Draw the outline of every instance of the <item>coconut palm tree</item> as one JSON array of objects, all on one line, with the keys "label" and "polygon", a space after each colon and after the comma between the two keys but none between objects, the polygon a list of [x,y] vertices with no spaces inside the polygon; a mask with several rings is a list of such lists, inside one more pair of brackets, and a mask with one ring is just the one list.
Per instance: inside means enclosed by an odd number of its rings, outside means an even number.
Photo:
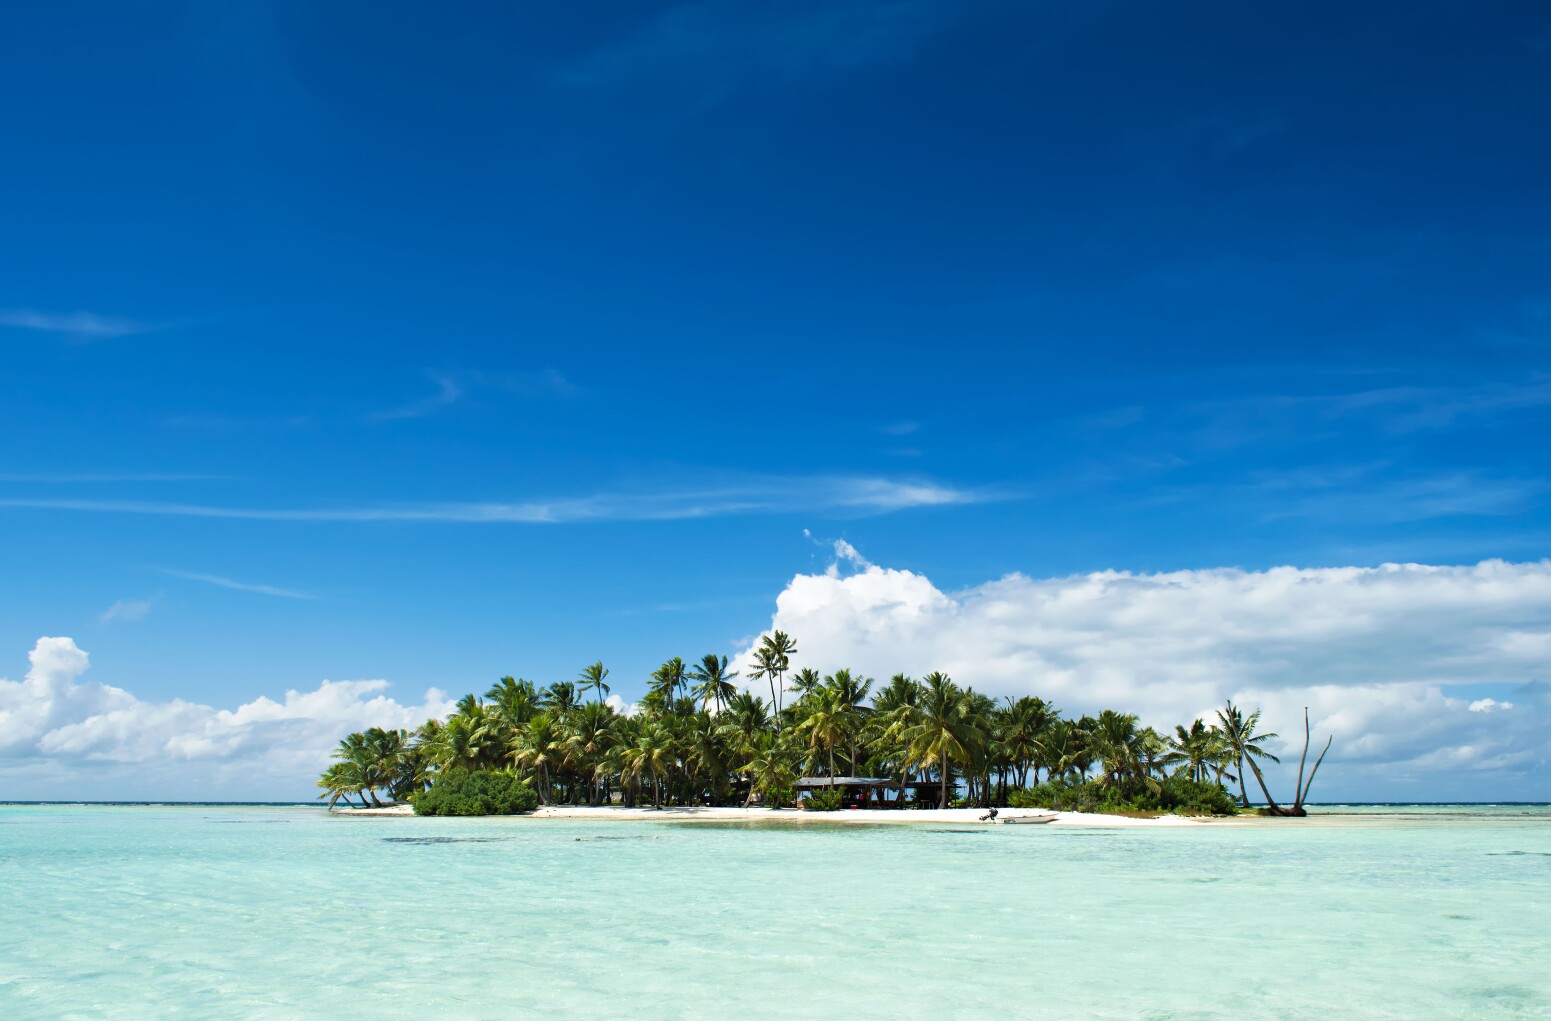
[{"label": "coconut palm tree", "polygon": [[532,716],[525,727],[513,734],[508,753],[515,765],[532,772],[536,780],[535,789],[545,803],[551,803],[553,799],[550,780],[552,771],[564,764],[566,751],[566,737],[559,727],[555,717],[544,711]]},{"label": "coconut palm tree", "polygon": [[1028,774],[1031,767],[1035,769],[1035,782],[1038,782],[1037,765],[1043,746],[1043,741],[1053,715],[1051,707],[1040,698],[1026,695],[1015,700],[1009,697],[1002,716],[998,737],[1017,776],[1017,787],[1028,786]]},{"label": "coconut palm tree", "polygon": [[608,800],[607,774],[600,775],[597,770],[598,763],[604,759],[617,739],[617,715],[610,705],[595,701],[583,705],[566,720],[564,739],[569,752],[568,756],[581,774],[590,774],[593,781],[590,787],[589,804],[601,804]]},{"label": "coconut palm tree", "polygon": [[701,700],[703,710],[709,711],[711,703],[715,703],[719,715],[723,705],[737,691],[732,681],[739,674],[727,671],[728,657],[707,653],[698,666],[688,671],[687,678],[696,682],[691,692]]},{"label": "coconut palm tree", "polygon": [[355,795],[360,798],[362,808],[370,807],[364,794],[365,782],[353,763],[347,760],[333,763],[325,769],[316,785],[325,791],[318,798],[328,797],[328,808],[333,809],[338,801],[342,799],[349,805],[349,795]]},{"label": "coconut palm tree", "polygon": [[840,692],[832,687],[826,686],[819,689],[803,702],[805,713],[794,729],[794,733],[801,737],[816,756],[823,755],[827,762],[827,774],[831,780],[837,775],[834,764],[834,749],[847,735],[849,706],[845,703]]},{"label": "coconut palm tree", "polygon": [[576,685],[569,681],[559,681],[548,686],[539,693],[539,704],[541,709],[555,716],[560,716],[576,708],[580,703]]},{"label": "coconut palm tree", "polygon": [[852,775],[859,775],[858,766],[857,741],[872,711],[865,703],[874,682],[869,678],[854,677],[849,669],[840,669],[825,680],[826,687],[834,691],[837,705],[840,711],[843,735],[848,747],[848,769]]},{"label": "coconut palm tree", "polygon": [[754,663],[751,668],[751,677],[766,677],[770,684],[776,727],[779,732],[782,709],[781,694],[784,690],[784,674],[790,667],[790,657],[798,652],[795,640],[785,632],[777,630],[771,634],[763,636],[754,653]]},{"label": "coconut palm tree", "polygon": [[940,792],[939,808],[947,808],[949,804],[949,789],[952,779],[952,765],[969,763],[985,736],[974,716],[972,700],[945,673],[933,672],[923,678],[923,693],[918,707],[919,721],[907,734],[911,756],[918,764],[936,766],[939,772]]},{"label": "coconut palm tree", "polygon": [[1203,781],[1213,752],[1214,742],[1213,735],[1202,719],[1196,718],[1188,729],[1182,725],[1175,725],[1175,735],[1169,741],[1170,750],[1163,760],[1166,765],[1178,765],[1192,781]]},{"label": "coconut palm tree", "polygon": [[686,685],[687,668],[681,657],[673,657],[662,664],[657,670],[652,673],[648,693],[668,712],[674,711],[675,697],[678,689]]},{"label": "coconut palm tree", "polygon": [[922,693],[921,685],[907,675],[896,673],[874,699],[873,714],[870,723],[873,747],[880,758],[900,772],[899,803],[903,805],[914,767],[909,745],[909,733],[920,722],[918,708]]},{"label": "coconut palm tree", "polygon": [[794,701],[794,706],[810,695],[825,682],[819,671],[811,667],[806,667],[794,672],[790,690],[796,693],[797,697]]},{"label": "coconut palm tree", "polygon": [[624,762],[626,770],[632,777],[639,778],[643,773],[651,779],[653,807],[661,809],[665,777],[669,776],[677,761],[675,737],[671,730],[660,721],[649,720],[644,722],[636,735],[634,744],[626,749]]},{"label": "coconut palm tree", "polygon": [[745,758],[743,768],[750,779],[750,791],[744,807],[752,804],[756,793],[761,795],[772,808],[781,808],[782,792],[787,791],[797,778],[798,770],[792,753],[783,740],[769,732],[764,732]]},{"label": "coconut palm tree", "polygon": [[1262,747],[1262,743],[1279,736],[1274,733],[1257,733],[1261,712],[1258,708],[1247,716],[1229,699],[1223,709],[1217,711],[1219,728],[1238,765],[1238,778],[1241,792],[1240,807],[1249,807],[1244,778],[1244,768],[1247,762],[1259,781],[1268,804],[1273,803],[1255,760],[1259,758],[1279,763],[1279,759]]},{"label": "coconut palm tree", "polygon": [[610,693],[611,688],[605,681],[609,671],[600,660],[584,668],[577,683],[584,697],[589,690],[594,692],[597,701],[601,702],[604,696]]}]

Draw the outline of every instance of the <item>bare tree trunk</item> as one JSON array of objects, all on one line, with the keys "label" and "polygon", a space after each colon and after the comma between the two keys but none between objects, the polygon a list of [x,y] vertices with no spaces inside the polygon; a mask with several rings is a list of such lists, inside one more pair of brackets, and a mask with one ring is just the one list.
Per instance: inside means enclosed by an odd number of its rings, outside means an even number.
[{"label": "bare tree trunk", "polygon": [[1311,788],[1314,777],[1325,755],[1328,751],[1333,741],[1333,734],[1327,740],[1327,744],[1318,757],[1309,775],[1308,784],[1299,791],[1296,798],[1294,808],[1299,814],[1304,812],[1303,805],[1309,788]]}]

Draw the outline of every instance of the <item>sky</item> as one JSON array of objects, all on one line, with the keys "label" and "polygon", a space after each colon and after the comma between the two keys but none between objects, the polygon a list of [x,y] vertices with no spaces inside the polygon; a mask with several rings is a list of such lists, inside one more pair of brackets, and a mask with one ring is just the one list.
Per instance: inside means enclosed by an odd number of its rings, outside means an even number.
[{"label": "sky", "polygon": [[0,793],[10,798],[302,798],[339,735],[365,725],[411,725],[504,675],[563,681],[600,658],[625,704],[664,658],[743,653],[774,625],[797,636],[800,666],[952,676],[994,695],[1040,693],[1073,714],[1116,706],[1167,729],[1233,698],[1264,707],[1271,730],[1335,735],[1316,800],[1551,800],[1551,454],[1551,18],[1543,4],[835,3],[341,4],[11,4],[0,20],[0,536]]}]

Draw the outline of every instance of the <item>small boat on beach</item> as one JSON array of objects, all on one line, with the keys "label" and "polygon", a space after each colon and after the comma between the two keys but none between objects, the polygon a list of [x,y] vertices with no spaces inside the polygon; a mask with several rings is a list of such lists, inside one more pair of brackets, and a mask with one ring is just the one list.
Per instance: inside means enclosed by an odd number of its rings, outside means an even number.
[{"label": "small boat on beach", "polygon": [[1038,815],[996,818],[995,822],[1002,824],[1040,824],[1054,822],[1059,816],[1052,814]]}]

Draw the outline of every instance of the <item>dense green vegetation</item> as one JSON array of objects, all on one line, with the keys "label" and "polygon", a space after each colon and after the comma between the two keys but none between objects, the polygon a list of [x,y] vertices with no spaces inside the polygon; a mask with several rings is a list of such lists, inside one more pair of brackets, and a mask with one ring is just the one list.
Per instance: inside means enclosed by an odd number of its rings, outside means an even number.
[{"label": "dense green vegetation", "polygon": [[532,811],[538,807],[538,797],[531,787],[513,773],[502,771],[470,771],[455,769],[437,777],[427,790],[415,793],[411,798],[416,815],[478,816],[523,814]]},{"label": "dense green vegetation", "polygon": [[802,776],[872,776],[931,786],[927,804],[1007,805],[1107,811],[1232,812],[1235,802],[1224,784],[1237,780],[1240,805],[1248,804],[1243,778],[1246,764],[1263,786],[1256,759],[1275,759],[1262,744],[1277,735],[1259,733],[1259,714],[1227,704],[1210,723],[1198,719],[1166,735],[1140,724],[1136,715],[1109,710],[1072,720],[1038,697],[1009,698],[999,703],[936,672],[918,680],[899,674],[874,691],[874,681],[841,669],[823,677],[813,669],[789,670],[796,642],[780,631],[763,639],[750,670],[753,679],[769,681],[771,701],[736,686],[726,658],[709,654],[693,665],[671,658],[653,673],[639,709],[626,717],[606,703],[608,669],[594,662],[574,681],[540,686],[506,676],[482,695],[466,695],[446,721],[429,720],[414,732],[375,729],[345,737],[318,784],[331,804],[354,797],[365,807],[382,805],[381,795],[417,806],[456,804],[473,777],[495,773],[523,782],[543,804],[791,804],[793,781]]}]

